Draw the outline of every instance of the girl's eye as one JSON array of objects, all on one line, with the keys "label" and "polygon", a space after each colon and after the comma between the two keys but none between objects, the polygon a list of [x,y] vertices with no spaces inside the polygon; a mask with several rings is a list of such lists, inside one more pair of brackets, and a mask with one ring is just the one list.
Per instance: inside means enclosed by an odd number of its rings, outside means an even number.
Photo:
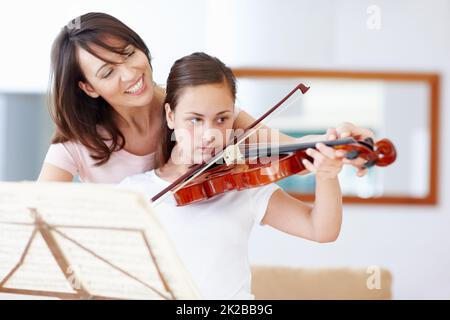
[{"label": "girl's eye", "polygon": [[228,117],[220,117],[222,118],[218,118],[217,121],[220,125],[221,124],[225,122],[227,119],[228,121]]},{"label": "girl's eye", "polygon": [[131,51],[131,52],[127,54],[127,57],[131,57],[135,52],[137,50],[135,50]]},{"label": "girl's eye", "polygon": [[201,120],[200,118],[194,118],[190,119],[190,122],[193,124],[198,124],[202,121]]}]

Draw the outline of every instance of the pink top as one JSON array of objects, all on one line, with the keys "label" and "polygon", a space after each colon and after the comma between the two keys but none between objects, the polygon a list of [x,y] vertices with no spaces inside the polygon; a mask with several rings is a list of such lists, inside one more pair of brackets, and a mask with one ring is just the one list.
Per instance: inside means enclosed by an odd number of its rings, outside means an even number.
[{"label": "pink top", "polygon": [[154,157],[155,153],[142,156],[132,154],[123,149],[112,153],[108,162],[100,166],[95,166],[96,160],[92,159],[89,154],[89,150],[81,144],[73,141],[69,141],[64,143],[51,144],[45,158],[44,162],[65,170],[69,172],[74,176],[78,176],[82,182],[105,183],[120,183],[125,177],[143,173],[154,168],[155,161]]},{"label": "pink top", "polygon": [[[155,153],[142,156],[132,154],[123,149],[112,153],[108,162],[100,166],[95,166],[96,161],[89,156],[90,151],[80,143],[73,141],[69,141],[64,143],[51,144],[45,158],[44,162],[55,166],[69,172],[74,176],[78,176],[82,182],[101,183],[118,183],[127,177],[143,173],[153,169],[155,165]],[[238,106],[235,106],[234,114],[235,119],[241,110]],[[103,135],[104,131],[99,125],[98,130],[99,134]]]}]

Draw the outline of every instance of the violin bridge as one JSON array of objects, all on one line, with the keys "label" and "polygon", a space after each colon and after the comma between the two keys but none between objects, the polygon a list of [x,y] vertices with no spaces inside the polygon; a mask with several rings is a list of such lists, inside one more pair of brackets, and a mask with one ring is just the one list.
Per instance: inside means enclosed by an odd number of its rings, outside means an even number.
[{"label": "violin bridge", "polygon": [[238,145],[229,145],[224,151],[223,158],[226,164],[229,165],[237,162],[244,159],[244,157],[241,152]]}]

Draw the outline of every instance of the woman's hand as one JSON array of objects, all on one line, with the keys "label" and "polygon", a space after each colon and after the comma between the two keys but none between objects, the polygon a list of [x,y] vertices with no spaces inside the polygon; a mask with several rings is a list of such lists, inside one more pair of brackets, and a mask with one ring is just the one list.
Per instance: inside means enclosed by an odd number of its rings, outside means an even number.
[{"label": "woman's hand", "polygon": [[319,143],[315,145],[317,149],[309,148],[305,151],[309,156],[313,158],[313,162],[306,159],[303,159],[302,161],[306,169],[316,174],[316,178],[325,180],[329,179],[333,179],[337,177],[342,168],[343,164],[343,157],[345,153],[341,150],[336,150],[323,144],[324,143]]},{"label": "woman's hand", "polygon": [[[353,124],[348,122],[344,122],[337,127],[328,129],[326,135],[326,140],[334,140],[349,137],[353,137],[356,139],[362,140],[368,138],[374,138],[374,133],[370,130],[366,128],[357,127]],[[344,164],[350,164],[358,169],[357,176],[361,177],[368,173],[368,169],[363,169],[362,165],[367,161],[362,158],[358,158],[351,160],[345,158],[342,160]]]}]

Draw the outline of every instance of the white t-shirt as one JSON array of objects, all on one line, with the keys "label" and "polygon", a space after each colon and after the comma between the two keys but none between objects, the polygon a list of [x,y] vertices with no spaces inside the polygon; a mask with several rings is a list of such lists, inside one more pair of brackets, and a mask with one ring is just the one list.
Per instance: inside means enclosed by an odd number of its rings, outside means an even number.
[{"label": "white t-shirt", "polygon": [[[251,292],[251,271],[248,256],[248,242],[251,230],[255,224],[260,224],[265,214],[272,193],[280,188],[276,184],[271,184],[266,186],[239,191],[232,191],[200,203],[177,207],[174,197],[169,196],[155,208],[155,214],[174,244],[176,250],[186,268],[191,274],[203,298],[208,299],[255,299]],[[126,178],[119,186],[140,191],[150,198],[170,184],[156,175],[154,170]]]}]

